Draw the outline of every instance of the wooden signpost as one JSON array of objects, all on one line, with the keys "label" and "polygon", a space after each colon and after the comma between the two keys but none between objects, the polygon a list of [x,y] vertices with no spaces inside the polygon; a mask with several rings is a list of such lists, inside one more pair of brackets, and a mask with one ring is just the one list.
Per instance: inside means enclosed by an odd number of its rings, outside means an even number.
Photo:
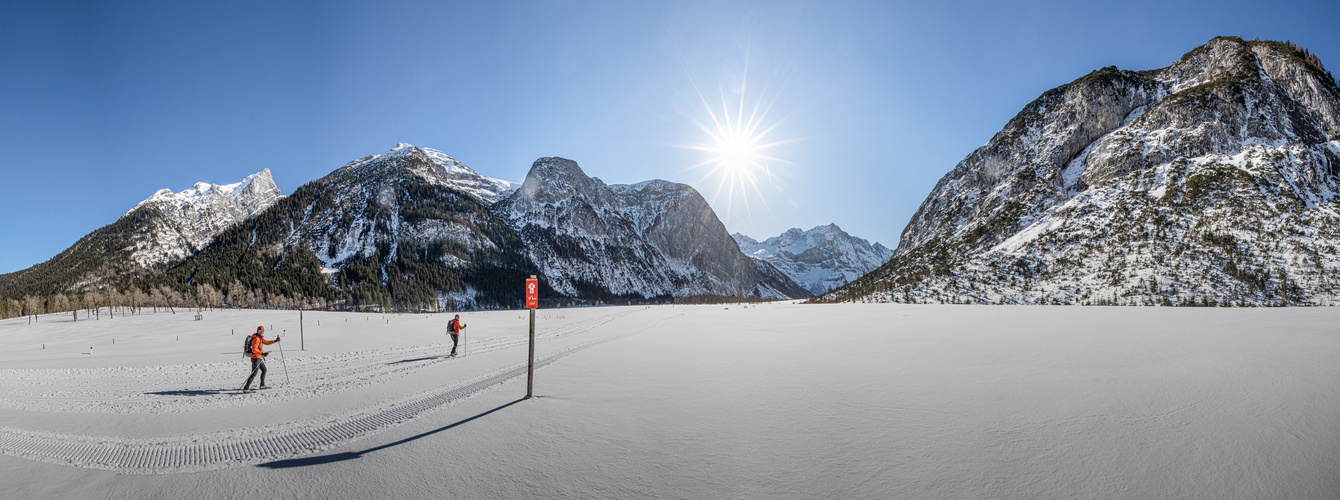
[{"label": "wooden signpost", "polygon": [[526,282],[526,308],[530,310],[529,333],[529,358],[527,392],[527,398],[531,398],[533,394],[533,377],[535,353],[535,326],[536,310],[538,307],[538,280],[534,274]]}]

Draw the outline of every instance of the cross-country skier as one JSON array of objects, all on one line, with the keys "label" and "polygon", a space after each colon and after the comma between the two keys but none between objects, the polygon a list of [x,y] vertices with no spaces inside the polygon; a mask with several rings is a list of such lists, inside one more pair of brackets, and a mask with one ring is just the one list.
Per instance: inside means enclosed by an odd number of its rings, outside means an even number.
[{"label": "cross-country skier", "polygon": [[262,345],[268,345],[276,343],[281,340],[278,336],[272,341],[268,341],[263,338],[264,332],[263,326],[258,326],[256,333],[253,335],[250,348],[250,353],[252,368],[251,374],[246,381],[243,390],[244,393],[255,392],[249,388],[258,370],[260,373],[260,380],[259,389],[266,389],[270,388],[265,384],[265,378],[267,370],[265,365],[264,358],[268,353],[262,351]]},{"label": "cross-country skier", "polygon": [[459,313],[448,323],[448,332],[450,333],[453,343],[453,347],[450,356],[455,356],[458,340],[458,335],[462,329],[463,329],[467,326],[461,323]]}]

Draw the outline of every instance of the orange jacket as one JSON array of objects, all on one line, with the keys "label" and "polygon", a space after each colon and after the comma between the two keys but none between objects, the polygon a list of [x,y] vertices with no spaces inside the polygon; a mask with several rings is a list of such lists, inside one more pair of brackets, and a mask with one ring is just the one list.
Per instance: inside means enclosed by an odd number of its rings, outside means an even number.
[{"label": "orange jacket", "polygon": [[252,336],[251,354],[251,358],[263,358],[262,344],[266,345],[275,344],[278,340],[272,341],[266,340],[258,336]]},{"label": "orange jacket", "polygon": [[453,318],[453,319],[449,321],[448,328],[448,332],[452,335],[457,335],[465,326],[457,319]]}]

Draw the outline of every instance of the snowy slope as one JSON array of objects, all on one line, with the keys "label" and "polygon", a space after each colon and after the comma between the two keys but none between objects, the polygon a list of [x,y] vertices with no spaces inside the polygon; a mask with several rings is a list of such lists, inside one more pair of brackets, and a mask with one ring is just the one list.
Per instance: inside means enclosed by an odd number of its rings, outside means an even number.
[{"label": "snowy slope", "polygon": [[[0,372],[0,477],[14,498],[142,498],[164,495],[193,498],[644,498],[648,497],[885,498],[1329,498],[1334,491],[1340,434],[1334,427],[1340,376],[1337,309],[1213,309],[764,304],[757,306],[583,308],[539,311],[535,398],[525,400],[526,315],[506,311],[466,314],[469,355],[446,359],[445,316],[306,313],[302,351],[295,311],[205,311],[203,322],[165,312],[74,322],[60,316],[0,321],[9,360]],[[246,375],[247,365],[236,353],[243,334],[259,324],[283,337],[270,361],[270,390],[245,396],[230,395]]]},{"label": "snowy slope", "polygon": [[1330,304],[1340,284],[1334,273],[1340,266],[1340,196],[1340,89],[1314,56],[1291,44],[1220,37],[1200,46],[1166,68],[1141,72],[1104,68],[1046,93],[1027,106],[985,145],[969,155],[940,181],[908,223],[892,261],[877,271],[824,299],[921,302],[1219,305]]},{"label": "snowy slope", "polygon": [[871,245],[869,241],[850,235],[834,224],[817,226],[807,231],[793,228],[778,236],[772,237],[760,242],[738,232],[732,236],[745,254],[771,263],[788,276],[815,295],[819,295],[857,279],[887,262],[893,251],[878,243]]}]

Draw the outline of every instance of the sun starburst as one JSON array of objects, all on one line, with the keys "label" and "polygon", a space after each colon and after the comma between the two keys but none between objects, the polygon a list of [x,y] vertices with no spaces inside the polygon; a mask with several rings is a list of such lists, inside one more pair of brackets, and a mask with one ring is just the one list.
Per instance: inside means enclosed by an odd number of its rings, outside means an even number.
[{"label": "sun starburst", "polygon": [[707,120],[695,120],[695,124],[706,136],[704,143],[683,147],[708,153],[707,159],[689,168],[694,169],[706,169],[701,181],[716,185],[711,202],[715,206],[724,194],[726,205],[726,216],[731,217],[737,198],[748,217],[751,197],[757,199],[766,209],[767,204],[759,187],[760,182],[774,180],[772,169],[775,164],[789,163],[773,154],[772,149],[793,140],[775,140],[770,136],[784,120],[770,120],[769,114],[776,101],[776,94],[769,98],[766,86],[756,95],[751,95],[747,66],[738,84],[727,91],[725,87],[718,87],[716,99],[709,99],[695,81],[693,87]]}]

